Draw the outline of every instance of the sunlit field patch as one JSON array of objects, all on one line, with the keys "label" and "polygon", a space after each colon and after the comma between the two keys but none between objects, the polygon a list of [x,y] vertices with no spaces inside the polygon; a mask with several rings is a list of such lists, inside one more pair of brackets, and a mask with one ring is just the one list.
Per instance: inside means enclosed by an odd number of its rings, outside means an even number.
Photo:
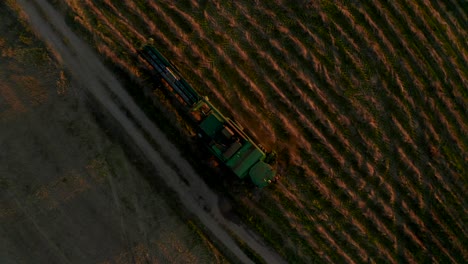
[{"label": "sunlit field patch", "polygon": [[[234,195],[240,216],[290,262],[299,263],[323,262],[334,263],[380,263],[463,262],[467,257],[467,193],[468,125],[468,55],[466,23],[467,17],[466,6],[457,1],[370,1],[359,3],[348,1],[219,1],[186,1],[182,2],[129,0],[123,1],[79,1],[67,0],[64,8],[68,13],[68,22],[89,41],[102,56],[133,79],[143,81],[149,78],[135,51],[152,38],[154,45],[168,57],[199,92],[208,95],[214,103],[248,128],[265,146],[278,152],[278,170],[281,175],[280,183],[263,190],[256,201]],[[160,94],[158,100],[165,101],[164,95]]]}]

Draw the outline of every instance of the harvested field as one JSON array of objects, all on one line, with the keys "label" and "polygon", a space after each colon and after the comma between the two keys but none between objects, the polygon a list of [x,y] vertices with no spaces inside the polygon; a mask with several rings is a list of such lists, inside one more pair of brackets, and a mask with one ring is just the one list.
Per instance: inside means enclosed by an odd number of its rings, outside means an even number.
[{"label": "harvested field", "polygon": [[[280,182],[254,195],[240,196],[230,192],[240,217],[290,263],[463,263],[468,257],[468,200],[466,194],[468,190],[468,45],[468,7],[465,1],[402,0],[357,2],[353,1],[172,1],[130,0],[120,1],[98,0],[49,0],[67,16],[67,22],[101,54],[103,58],[131,78],[140,82],[149,78],[135,51],[149,40],[173,62],[200,93],[208,95],[213,102],[245,126],[266,146],[279,153],[278,167],[281,178]],[[167,110],[169,118],[179,118],[162,94],[155,96]],[[8,86],[0,86],[0,93],[18,109],[23,109],[9,93]]]}]

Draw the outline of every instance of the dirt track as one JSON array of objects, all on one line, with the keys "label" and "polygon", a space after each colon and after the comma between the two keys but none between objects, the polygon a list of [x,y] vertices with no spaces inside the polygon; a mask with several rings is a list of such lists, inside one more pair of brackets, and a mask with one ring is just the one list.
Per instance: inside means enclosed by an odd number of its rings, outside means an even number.
[{"label": "dirt track", "polygon": [[[164,134],[150,122],[124,90],[114,76],[104,66],[85,44],[66,26],[62,16],[45,1],[41,0],[33,1],[18,1],[28,16],[31,23],[38,33],[59,56],[65,67],[71,71],[75,80],[81,87],[86,88],[119,123],[136,144],[153,164],[160,177],[176,192],[187,210],[196,215],[206,227],[214,235],[243,262],[247,263],[251,260],[245,255],[223,228],[227,228],[235,233],[255,251],[269,263],[281,262],[279,256],[266,247],[252,234],[243,228],[225,220],[219,211],[216,195],[208,189],[199,176],[195,174],[190,166],[181,156],[178,150],[169,142]],[[50,243],[51,254],[56,256],[60,263],[74,258],[63,253],[65,246],[60,246]],[[43,232],[34,215],[26,218],[31,222],[30,228],[36,228],[41,237],[36,239],[46,241],[54,241],[47,232]],[[125,206],[118,197],[118,190],[122,183],[117,183],[112,178],[108,178],[108,183],[112,189],[114,201],[117,205],[118,210]],[[144,138],[135,123],[148,132],[159,146],[160,152],[156,151]],[[18,201],[16,207],[27,216],[29,210]],[[151,230],[148,226],[140,230],[146,235],[147,239],[151,239]],[[128,235],[124,227],[124,221],[128,224],[129,218],[121,219],[122,235]],[[190,187],[186,185],[177,175],[178,172],[190,182]],[[132,115],[131,119],[121,110],[122,105]],[[177,166],[177,172],[164,160],[167,159]],[[115,102],[107,88],[118,98]],[[40,15],[41,11],[47,16],[47,21]],[[202,208],[208,208],[207,212]],[[125,174],[126,172],[118,171]]]}]

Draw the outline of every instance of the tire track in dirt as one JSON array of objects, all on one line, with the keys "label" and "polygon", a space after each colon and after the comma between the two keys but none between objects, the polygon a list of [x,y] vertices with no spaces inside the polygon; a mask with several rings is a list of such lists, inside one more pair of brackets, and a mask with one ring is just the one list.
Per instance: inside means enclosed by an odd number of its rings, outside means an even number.
[{"label": "tire track in dirt", "polygon": [[34,216],[29,212],[33,211],[31,210],[24,205],[23,202],[15,198],[16,207],[26,218],[38,232],[44,241],[48,244],[49,248],[55,255],[60,261],[62,263],[72,263],[65,255],[60,249],[57,245],[41,227],[37,222]]},{"label": "tire track in dirt", "polygon": [[[223,218],[217,206],[217,197],[208,188],[161,131],[150,122],[144,114],[127,94],[115,78],[96,57],[83,41],[78,38],[66,25],[62,16],[45,0],[28,1],[24,0],[17,0],[21,5],[28,15],[31,24],[48,43],[51,48],[60,54],[64,62],[71,70],[76,79],[83,84],[122,126],[151,162],[170,187],[178,194],[181,201],[189,211],[195,214],[206,227],[241,261],[247,263],[251,261],[237,245],[224,229],[229,229],[242,239],[245,243],[269,263],[283,262],[279,256],[263,245],[259,238],[242,227],[227,221]],[[156,152],[134,125],[135,120],[150,134],[161,149],[160,153]],[[163,156],[171,160],[178,168],[185,178],[189,179],[190,186],[185,185],[180,179],[175,171],[164,160]],[[130,120],[126,115],[112,99],[105,86],[113,92],[127,111],[133,115],[134,121]],[[207,207],[210,212],[204,212],[203,207]]]}]

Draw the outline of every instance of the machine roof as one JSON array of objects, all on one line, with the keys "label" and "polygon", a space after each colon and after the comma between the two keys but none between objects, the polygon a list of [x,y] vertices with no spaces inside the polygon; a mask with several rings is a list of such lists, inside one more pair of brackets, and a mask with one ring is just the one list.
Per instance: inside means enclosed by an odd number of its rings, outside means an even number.
[{"label": "machine roof", "polygon": [[261,188],[267,186],[272,179],[273,181],[274,175],[275,177],[275,172],[271,166],[266,163],[262,161],[260,161],[251,169],[249,173],[252,181],[254,184]]},{"label": "machine roof", "polygon": [[210,137],[214,137],[214,136],[218,130],[220,130],[223,125],[223,119],[215,113],[212,113],[204,119],[200,125],[200,128]]},{"label": "machine roof", "polygon": [[259,149],[254,146],[249,142],[246,142],[241,149],[237,152],[228,160],[226,164],[230,167],[239,178],[243,178],[248,175],[249,169],[256,163],[264,158],[264,153]]}]

